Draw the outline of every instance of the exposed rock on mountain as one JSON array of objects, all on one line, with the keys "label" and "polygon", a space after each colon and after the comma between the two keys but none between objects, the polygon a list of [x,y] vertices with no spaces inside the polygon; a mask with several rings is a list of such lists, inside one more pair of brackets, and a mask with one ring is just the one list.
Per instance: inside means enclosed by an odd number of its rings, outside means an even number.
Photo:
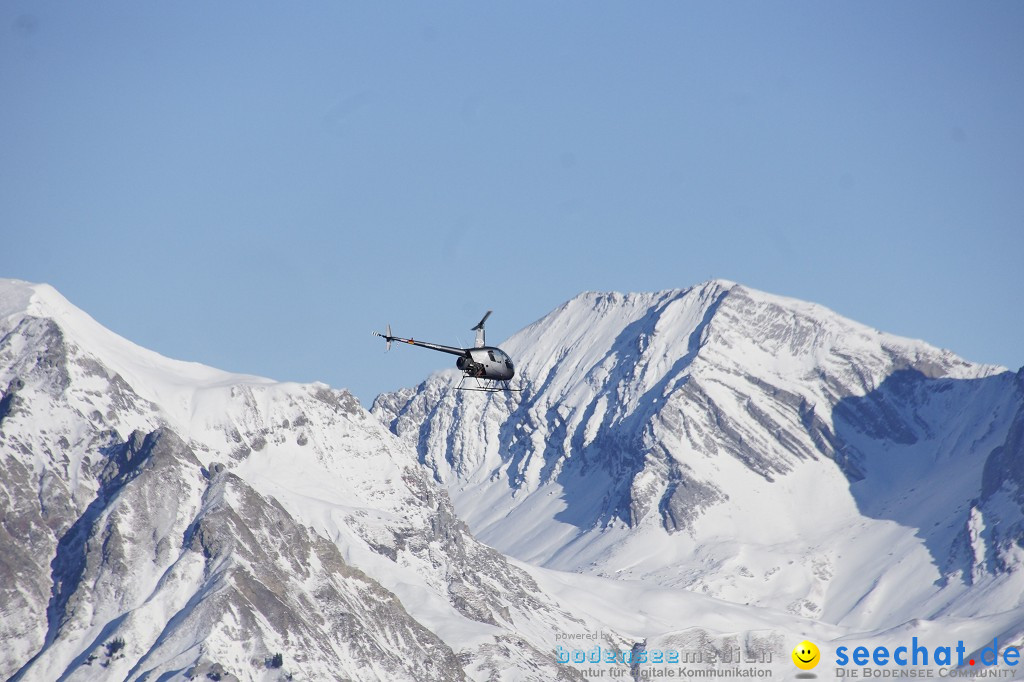
[{"label": "exposed rock on mountain", "polygon": [[461,680],[499,668],[519,679],[578,679],[577,670],[557,664],[550,650],[554,632],[582,630],[584,626],[499,553],[478,543],[456,517],[444,491],[432,483],[402,444],[379,425],[350,394],[320,385],[283,384],[169,360],[115,337],[47,287],[4,281],[0,289],[0,452],[0,492],[4,513],[0,526],[0,588],[5,605],[0,633],[10,645],[0,675],[20,679],[168,679],[211,674],[245,679]]},{"label": "exposed rock on mountain", "polygon": [[[978,605],[947,586],[965,550],[957,533],[989,508],[976,499],[1015,489],[1012,456],[1020,447],[1012,423],[1023,402],[1020,382],[1002,368],[973,364],[921,342],[879,333],[814,304],[773,296],[728,282],[714,281],[689,289],[645,294],[586,293],[578,296],[500,345],[516,359],[521,392],[486,396],[453,391],[453,372],[440,372],[416,388],[379,396],[372,412],[417,451],[421,463],[450,491],[460,515],[483,540],[518,558],[554,568],[685,587],[730,600],[789,610],[796,614],[872,627],[961,608],[977,613]],[[1001,557],[1024,536],[1002,513]],[[1021,563],[1015,558],[989,561],[981,573]],[[880,551],[892,559],[874,561]]]}]

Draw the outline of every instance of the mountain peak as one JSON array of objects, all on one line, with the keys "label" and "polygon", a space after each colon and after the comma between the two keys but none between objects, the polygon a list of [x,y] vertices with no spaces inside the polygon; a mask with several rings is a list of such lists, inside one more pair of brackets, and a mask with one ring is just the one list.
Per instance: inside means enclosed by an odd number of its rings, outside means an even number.
[{"label": "mountain peak", "polygon": [[[944,482],[946,509],[935,514],[956,526],[955,510],[979,494],[981,462],[1004,437],[1019,400],[1011,376],[1001,368],[971,363],[924,342],[879,332],[820,305],[767,293],[721,279],[686,288],[645,293],[589,292],[579,295],[513,336],[502,346],[516,359],[521,393],[482,401],[451,390],[451,375],[436,375],[416,389],[379,397],[372,411],[411,446],[447,487],[461,514],[484,541],[519,558],[554,568],[678,584],[732,598],[760,598],[753,582],[748,593],[720,567],[734,565],[736,548],[788,586],[763,603],[806,615],[844,612],[851,604],[791,596],[827,588],[814,577],[825,570],[803,555],[776,566],[778,543],[791,542],[794,530],[802,534],[793,551],[814,543],[830,548],[837,530],[866,516],[914,525],[922,522],[905,505],[909,496],[933,508],[938,497],[920,497],[915,479],[930,475],[937,459],[946,458],[978,474],[960,475],[957,487]],[[932,528],[908,537],[902,551],[916,562],[946,566],[951,539]],[[850,567],[842,575],[852,594],[870,586],[869,573]]]},{"label": "mountain peak", "polygon": [[31,314],[43,317],[53,317],[61,310],[65,310],[74,307],[49,284],[38,284],[16,279],[0,278],[0,318],[6,318],[21,314]]},{"label": "mountain peak", "polygon": [[14,645],[0,660],[0,677],[13,679],[178,678],[201,675],[253,681],[290,678],[293,664],[314,679],[462,680],[474,668],[517,671],[519,679],[577,679],[549,652],[556,633],[582,631],[582,622],[501,555],[477,542],[455,516],[448,498],[417,465],[410,451],[365,411],[350,394],[323,386],[272,382],[163,358],[106,330],[47,286],[7,280],[0,284],[0,492],[5,502],[0,528],[0,596],[5,606],[0,635]]},{"label": "mountain peak", "polygon": [[0,279],[0,331],[9,331],[34,319],[50,320],[56,326],[61,341],[70,353],[78,357],[81,363],[98,363],[108,375],[121,377],[138,395],[146,400],[163,406],[172,422],[181,428],[189,419],[187,406],[191,401],[191,395],[199,388],[212,386],[272,384],[271,380],[260,377],[231,373],[194,362],[172,359],[138,345],[111,331],[69,301],[52,286],[9,279]]}]

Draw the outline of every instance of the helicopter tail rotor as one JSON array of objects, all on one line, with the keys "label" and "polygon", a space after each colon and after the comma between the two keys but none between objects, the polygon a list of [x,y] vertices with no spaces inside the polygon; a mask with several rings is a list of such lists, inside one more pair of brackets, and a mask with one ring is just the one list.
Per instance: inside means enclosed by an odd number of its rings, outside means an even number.
[{"label": "helicopter tail rotor", "polygon": [[379,337],[384,338],[386,342],[386,352],[390,350],[391,346],[392,339],[394,338],[391,334],[391,328],[389,323],[386,327],[386,332],[382,334],[378,332],[373,332],[373,335]]}]

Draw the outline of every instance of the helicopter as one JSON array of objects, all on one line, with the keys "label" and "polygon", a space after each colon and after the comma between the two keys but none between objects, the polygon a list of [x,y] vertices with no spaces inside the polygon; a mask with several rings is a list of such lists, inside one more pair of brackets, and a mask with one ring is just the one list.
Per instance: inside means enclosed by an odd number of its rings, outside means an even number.
[{"label": "helicopter", "polygon": [[[511,388],[509,384],[515,373],[514,365],[509,355],[499,348],[486,345],[484,324],[493,311],[488,310],[480,321],[471,330],[476,332],[475,344],[474,348],[461,348],[403,338],[392,335],[390,323],[387,325],[385,333],[373,332],[373,335],[384,339],[386,343],[386,351],[390,350],[392,341],[405,343],[458,356],[455,366],[464,373],[456,390],[474,390],[492,392],[522,390]],[[475,378],[475,386],[464,386],[465,380]]]}]

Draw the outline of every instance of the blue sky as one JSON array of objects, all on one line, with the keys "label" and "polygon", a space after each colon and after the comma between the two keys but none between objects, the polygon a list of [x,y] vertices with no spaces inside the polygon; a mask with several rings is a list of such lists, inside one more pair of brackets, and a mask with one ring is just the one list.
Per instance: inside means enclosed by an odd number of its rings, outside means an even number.
[{"label": "blue sky", "polygon": [[583,290],[638,291],[685,287],[715,276],[818,303],[885,331],[924,339],[976,361],[1024,365],[1024,39],[1024,2],[1004,2],[288,3],[53,3],[8,1],[0,5],[0,276],[48,282],[107,327],[158,352],[236,371],[351,388],[366,404],[379,392],[417,383],[449,358],[405,347],[386,355],[370,331],[390,322],[396,332],[442,343],[470,343],[470,327],[490,308],[489,340],[504,338]]}]

